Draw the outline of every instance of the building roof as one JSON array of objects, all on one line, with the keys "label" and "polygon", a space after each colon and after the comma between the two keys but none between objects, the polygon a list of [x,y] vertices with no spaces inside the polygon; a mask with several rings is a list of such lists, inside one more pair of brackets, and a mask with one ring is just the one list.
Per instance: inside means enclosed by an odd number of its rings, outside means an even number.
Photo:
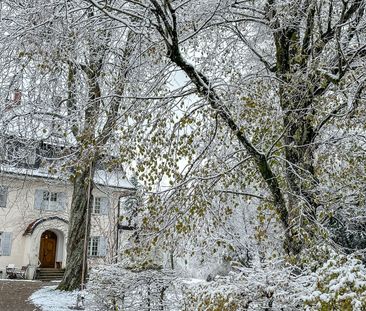
[{"label": "building roof", "polygon": [[131,182],[128,181],[125,177],[124,173],[120,171],[115,171],[109,172],[105,170],[96,170],[94,177],[94,182],[100,185],[111,187],[127,189],[131,189],[131,190],[135,189]]},{"label": "building roof", "polygon": [[[94,178],[94,182],[98,185],[102,186],[115,188],[122,189],[134,190],[135,188],[126,178],[122,172],[118,171],[114,171],[110,172],[103,170],[96,170]],[[65,176],[56,173],[54,174],[49,173],[46,168],[29,168],[15,167],[10,165],[2,164],[0,167],[0,173],[3,173],[11,175],[16,175],[32,177],[39,178],[44,178],[54,180],[60,180],[65,182],[69,182]]]}]

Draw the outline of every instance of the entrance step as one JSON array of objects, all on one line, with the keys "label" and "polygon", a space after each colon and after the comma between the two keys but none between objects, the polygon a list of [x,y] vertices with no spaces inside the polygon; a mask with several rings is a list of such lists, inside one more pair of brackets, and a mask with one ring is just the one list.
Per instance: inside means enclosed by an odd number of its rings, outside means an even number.
[{"label": "entrance step", "polygon": [[39,268],[38,271],[37,275],[37,279],[42,281],[46,281],[61,280],[63,277],[65,270],[66,269],[47,268]]}]

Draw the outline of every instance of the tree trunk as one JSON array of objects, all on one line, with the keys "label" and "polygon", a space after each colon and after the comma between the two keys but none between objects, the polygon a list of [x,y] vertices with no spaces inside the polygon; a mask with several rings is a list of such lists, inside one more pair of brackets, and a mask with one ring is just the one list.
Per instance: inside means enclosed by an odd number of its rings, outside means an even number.
[{"label": "tree trunk", "polygon": [[[95,170],[95,161],[85,167],[73,180],[73,194],[70,215],[70,220],[68,232],[67,249],[67,256],[65,273],[63,279],[57,288],[61,290],[71,291],[80,288],[83,265],[84,248],[85,238],[88,243],[90,232],[91,206],[88,202],[88,200],[91,196],[92,186],[92,182]],[[87,275],[87,254],[85,254],[84,279],[84,283]],[[89,205],[89,213],[87,210]]]},{"label": "tree trunk", "polygon": [[[344,1],[337,3],[331,2],[330,8],[322,9],[313,1],[307,1],[299,2],[300,8],[295,6],[289,7],[293,22],[289,23],[282,14],[277,14],[278,4],[273,0],[268,0],[265,10],[267,19],[273,32],[276,54],[276,66],[272,69],[280,82],[279,94],[284,115],[283,123],[285,128],[284,143],[286,163],[286,180],[288,188],[287,205],[289,220],[289,235],[295,244],[289,245],[293,254],[298,254],[305,244],[312,241],[316,235],[317,228],[315,224],[318,205],[316,198],[318,183],[313,165],[314,161],[314,140],[323,125],[330,120],[331,116],[348,104],[342,104],[331,114],[315,126],[314,122],[319,116],[315,107],[316,99],[326,94],[329,85],[337,85],[346,74],[351,70],[354,54],[345,52],[355,50],[351,43],[364,16],[364,1]],[[316,20],[323,17],[329,21],[326,29]],[[327,68],[328,72],[322,72],[321,68]],[[329,48],[335,49],[329,54]]]},{"label": "tree trunk", "polygon": [[[128,72],[129,60],[134,47],[134,34],[129,32],[125,48],[123,54],[123,64],[120,68],[119,80],[116,83],[114,92],[117,96],[113,97],[110,104],[110,108],[107,112],[107,119],[100,135],[97,140],[95,133],[100,115],[100,111],[102,91],[98,80],[102,72],[101,68],[104,60],[104,55],[108,49],[106,46],[95,46],[91,44],[91,55],[99,57],[91,57],[89,66],[84,70],[87,77],[89,93],[88,106],[85,110],[85,120],[83,132],[79,135],[75,132],[75,137],[79,136],[80,142],[79,148],[81,149],[80,158],[83,158],[83,147],[94,143],[93,149],[87,158],[89,162],[85,161],[84,164],[80,163],[81,172],[77,174],[73,182],[74,189],[70,217],[70,221],[67,246],[67,258],[65,274],[63,279],[58,288],[58,289],[70,291],[79,288],[81,283],[83,266],[84,240],[89,241],[90,232],[91,208],[89,203],[89,212],[87,213],[88,199],[91,195],[92,188],[92,183],[95,171],[95,164],[100,158],[98,152],[98,148],[103,147],[108,141],[112,133],[116,126],[121,99],[125,89],[125,78]],[[71,70],[70,74],[71,78],[69,87],[72,105],[74,105],[73,90],[75,81],[74,78],[75,73]],[[85,263],[84,272],[84,283],[87,273],[87,266]],[[74,70],[74,66],[70,69]],[[91,184],[89,188],[89,180]]]},{"label": "tree trunk", "polygon": [[313,142],[315,133],[311,121],[314,117],[314,111],[313,107],[314,95],[313,88],[317,81],[316,77],[309,78],[306,74],[307,70],[306,65],[302,66],[297,60],[301,54],[298,30],[290,28],[275,34],[276,52],[276,74],[281,82],[279,89],[280,103],[284,114],[283,125],[285,130],[283,139],[286,163],[285,175],[288,188],[287,203],[289,229],[284,245],[287,252],[294,255],[300,253],[306,243],[310,241],[314,235],[314,223],[316,216],[317,205],[314,198],[316,189],[316,179],[313,165],[314,151]]},{"label": "tree trunk", "polygon": [[313,238],[314,234],[314,229],[313,225],[316,218],[316,212],[317,206],[315,198],[316,188],[316,179],[313,165],[314,149],[312,145],[314,134],[313,128],[309,121],[309,112],[306,113],[298,107],[290,111],[286,112],[284,119],[284,126],[286,129],[284,137],[286,166],[286,179],[289,190],[288,198],[289,232],[288,236],[292,239],[286,241],[285,245],[289,253],[297,254],[302,250],[303,246]]}]

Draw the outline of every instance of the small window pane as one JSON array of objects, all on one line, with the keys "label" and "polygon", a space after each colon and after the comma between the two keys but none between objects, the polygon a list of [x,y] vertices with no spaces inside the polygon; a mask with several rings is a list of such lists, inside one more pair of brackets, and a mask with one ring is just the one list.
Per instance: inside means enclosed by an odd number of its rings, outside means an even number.
[{"label": "small window pane", "polygon": [[92,250],[92,256],[97,256],[98,254],[98,242],[99,238],[98,237],[94,237],[93,239]]},{"label": "small window pane", "polygon": [[53,202],[57,202],[57,193],[52,192],[51,194],[50,201]]},{"label": "small window pane", "polygon": [[88,247],[88,255],[91,256],[98,256],[98,249],[99,241],[99,237],[90,237]]},{"label": "small window pane", "polygon": [[94,200],[94,208],[93,212],[96,214],[100,214],[101,210],[101,198],[99,197],[95,197]]},{"label": "small window pane", "polygon": [[47,191],[43,191],[43,201],[47,201],[48,202],[49,201],[49,197],[50,193]]}]

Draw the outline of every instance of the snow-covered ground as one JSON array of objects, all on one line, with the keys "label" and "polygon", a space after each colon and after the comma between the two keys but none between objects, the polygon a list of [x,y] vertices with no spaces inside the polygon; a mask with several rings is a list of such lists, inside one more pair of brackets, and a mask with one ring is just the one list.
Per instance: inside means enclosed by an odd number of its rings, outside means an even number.
[{"label": "snow-covered ground", "polygon": [[[56,290],[56,285],[54,286],[46,286],[37,291],[33,293],[29,299],[33,304],[39,307],[43,311],[69,311],[71,308],[76,306],[77,297],[80,291],[67,292],[63,291]],[[86,294],[85,299],[85,310],[90,311],[97,311],[92,305],[92,300],[90,295]]]}]

